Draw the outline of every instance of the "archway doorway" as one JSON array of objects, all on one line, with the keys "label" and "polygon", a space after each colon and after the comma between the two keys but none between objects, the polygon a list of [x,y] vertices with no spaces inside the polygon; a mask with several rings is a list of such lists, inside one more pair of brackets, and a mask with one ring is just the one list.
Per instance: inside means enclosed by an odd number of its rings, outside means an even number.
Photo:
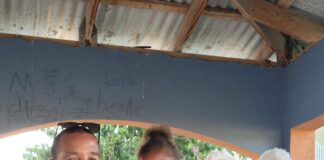
[{"label": "archway doorway", "polygon": [[[173,134],[180,136],[185,136],[185,137],[194,139],[202,142],[207,143],[221,147],[235,152],[232,153],[237,153],[244,156],[245,157],[249,157],[253,160],[257,160],[258,156],[259,155],[255,153],[242,148],[230,143],[217,139],[213,138],[203,135],[188,131],[176,128],[171,127],[171,130]],[[73,121],[74,122],[86,122],[104,124],[123,126],[127,126],[136,127],[141,129],[145,129],[150,127],[154,125],[155,124],[149,123],[132,121],[114,120],[69,120],[69,122]],[[53,123],[49,123],[22,129],[0,135],[0,139],[1,138],[21,133],[25,132],[44,128],[53,127],[57,126],[57,122],[51,122]]]}]

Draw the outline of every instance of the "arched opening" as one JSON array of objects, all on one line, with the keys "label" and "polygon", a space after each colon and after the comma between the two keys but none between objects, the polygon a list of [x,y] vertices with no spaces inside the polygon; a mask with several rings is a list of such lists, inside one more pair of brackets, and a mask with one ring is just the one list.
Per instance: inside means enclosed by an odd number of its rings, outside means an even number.
[{"label": "arched opening", "polygon": [[315,145],[316,133],[315,135],[316,130],[324,126],[324,114],[321,115],[300,125],[291,129],[291,137],[290,148],[292,159],[297,160],[304,160],[308,159],[310,160],[314,159],[315,160]]},{"label": "arched opening", "polygon": [[[236,152],[242,155],[250,158],[253,160],[257,160],[258,158],[258,154],[237,146],[233,144],[226,142],[225,141],[213,138],[207,136],[181,129],[175,128],[171,126],[171,130],[173,134],[186,137],[191,138],[208,143],[225,148],[232,151]],[[132,121],[116,120],[69,120],[69,122],[73,121],[74,122],[79,122],[77,123],[86,122],[103,124],[118,125],[123,125],[141,128],[145,129],[151,127],[152,125],[156,125],[156,124],[141,122]],[[44,124],[31,127],[18,130],[10,132],[4,134],[0,134],[0,138],[2,138],[13,135],[29,131],[45,128],[56,126],[57,126],[57,122],[52,122],[50,123]]]},{"label": "arched opening", "polygon": [[324,160],[324,124],[323,126],[315,131],[315,160]]}]

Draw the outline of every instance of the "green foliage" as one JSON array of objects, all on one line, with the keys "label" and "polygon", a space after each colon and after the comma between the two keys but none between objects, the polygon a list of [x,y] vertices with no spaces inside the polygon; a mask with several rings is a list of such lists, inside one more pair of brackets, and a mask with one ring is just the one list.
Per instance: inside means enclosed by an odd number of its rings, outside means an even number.
[{"label": "green foliage", "polygon": [[55,136],[57,129],[57,127],[51,127],[49,128],[41,129],[42,132],[46,133],[46,134],[49,138],[54,139],[54,138],[56,135]]},{"label": "green foliage", "polygon": [[[201,141],[190,138],[189,138],[182,136],[174,136],[174,141],[181,154],[185,160],[195,160],[195,157],[196,155],[198,159],[203,160],[208,154],[208,153],[216,149],[220,149],[220,148],[210,144],[202,142]],[[196,148],[199,150],[197,154],[197,155],[194,154],[194,148]]]},{"label": "green foliage", "polygon": [[[102,154],[102,160],[136,160],[136,155],[139,144],[140,146],[142,136],[144,132],[144,129],[133,127],[128,126],[112,125],[101,125],[100,132],[100,146]],[[184,160],[203,160],[208,154],[210,152],[214,150],[223,150],[224,148],[220,147],[193,139],[181,136],[174,135],[174,142],[182,156]],[[49,159],[51,155],[49,146],[45,144],[41,144],[26,149],[26,152],[23,156],[24,160],[45,160]],[[41,130],[47,134],[50,138],[54,139],[56,130],[56,128],[49,128]],[[238,154],[230,151],[230,153],[241,160],[248,160],[248,158]],[[197,156],[197,158],[194,157]]]},{"label": "green foliage", "polygon": [[[28,147],[23,155],[23,159],[26,160],[47,160],[51,158],[51,147],[47,145],[49,144],[41,143],[43,144],[36,145],[32,147]],[[55,128],[51,127],[52,128],[41,129],[41,131],[45,133],[49,138],[54,139],[55,135],[56,127]]]},{"label": "green foliage", "polygon": [[26,149],[26,151],[23,155],[23,159],[26,160],[47,160],[51,157],[50,146],[49,146],[46,144],[39,144],[41,145],[37,145]]},{"label": "green foliage", "polygon": [[127,126],[111,125],[102,125],[101,128],[100,143],[102,154],[102,160],[136,160],[136,150],[138,146],[140,143],[143,132],[143,129],[132,127]]}]

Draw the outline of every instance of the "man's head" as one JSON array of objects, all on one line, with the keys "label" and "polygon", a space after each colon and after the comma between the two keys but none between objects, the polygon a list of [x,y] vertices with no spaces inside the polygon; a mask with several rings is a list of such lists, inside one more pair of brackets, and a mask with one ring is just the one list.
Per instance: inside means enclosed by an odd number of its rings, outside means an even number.
[{"label": "man's head", "polygon": [[55,137],[51,151],[53,160],[100,160],[100,153],[98,141],[91,131],[86,128],[81,126],[75,125],[64,130],[57,136]]}]

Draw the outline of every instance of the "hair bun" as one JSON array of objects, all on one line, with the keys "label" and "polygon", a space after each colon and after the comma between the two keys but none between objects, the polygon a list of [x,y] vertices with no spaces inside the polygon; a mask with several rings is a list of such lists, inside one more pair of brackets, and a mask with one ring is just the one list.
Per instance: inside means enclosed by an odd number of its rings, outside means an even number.
[{"label": "hair bun", "polygon": [[144,141],[148,141],[153,138],[161,138],[166,140],[170,142],[172,142],[172,135],[170,131],[169,127],[163,126],[154,126],[146,130],[146,131],[144,135]]}]

